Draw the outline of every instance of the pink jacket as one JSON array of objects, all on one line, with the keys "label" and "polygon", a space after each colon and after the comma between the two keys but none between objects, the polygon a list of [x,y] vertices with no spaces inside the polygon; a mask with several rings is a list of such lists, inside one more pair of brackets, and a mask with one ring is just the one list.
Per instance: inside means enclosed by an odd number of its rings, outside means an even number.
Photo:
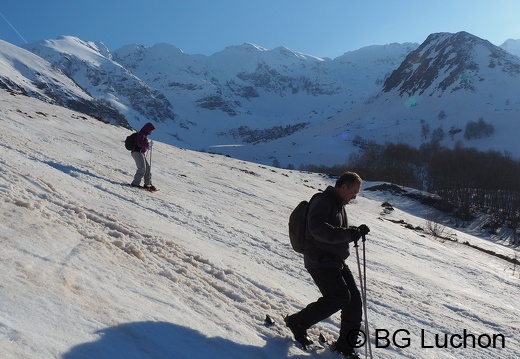
[{"label": "pink jacket", "polygon": [[138,133],[136,139],[136,151],[139,151],[144,154],[148,149],[149,147],[148,140],[147,136],[155,129],[155,127],[152,123],[148,122],[141,129]]}]

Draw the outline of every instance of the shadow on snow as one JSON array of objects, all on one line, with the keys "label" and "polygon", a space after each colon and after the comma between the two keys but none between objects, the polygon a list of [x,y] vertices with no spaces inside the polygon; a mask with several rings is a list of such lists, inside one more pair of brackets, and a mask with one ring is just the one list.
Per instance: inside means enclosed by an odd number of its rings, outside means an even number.
[{"label": "shadow on snow", "polygon": [[97,341],[78,345],[70,349],[67,353],[63,354],[62,359],[114,359],[118,358],[133,359],[150,359],[154,358],[191,359],[224,358],[273,358],[273,353],[280,353],[279,357],[287,357],[288,340],[283,338],[266,338],[267,344],[263,347],[235,343],[227,339],[217,337],[209,338],[194,330],[171,323],[146,321],[124,324],[100,330],[96,332],[100,337]]}]

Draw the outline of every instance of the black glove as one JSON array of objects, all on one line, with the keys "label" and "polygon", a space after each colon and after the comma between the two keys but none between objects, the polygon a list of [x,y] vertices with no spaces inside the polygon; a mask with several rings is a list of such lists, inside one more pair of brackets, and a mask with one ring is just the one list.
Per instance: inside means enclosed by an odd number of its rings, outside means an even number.
[{"label": "black glove", "polygon": [[358,227],[358,228],[362,236],[363,236],[369,233],[370,231],[369,227],[365,224],[363,224]]},{"label": "black glove", "polygon": [[356,242],[361,238],[361,234],[360,230],[356,227],[351,227],[349,228],[350,234],[351,242]]}]

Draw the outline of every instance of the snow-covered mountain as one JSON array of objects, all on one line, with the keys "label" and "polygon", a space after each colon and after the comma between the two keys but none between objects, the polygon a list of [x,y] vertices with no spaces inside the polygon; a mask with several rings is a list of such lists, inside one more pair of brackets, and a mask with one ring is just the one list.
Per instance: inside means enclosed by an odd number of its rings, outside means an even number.
[{"label": "snow-covered mountain", "polygon": [[105,103],[104,96],[94,97],[89,94],[70,77],[65,74],[56,66],[28,51],[0,40],[0,88],[23,94],[43,100],[47,102],[59,105],[124,125],[127,123],[123,116]]},{"label": "snow-covered mountain", "polygon": [[[185,150],[156,141],[153,149],[152,178],[161,191],[151,194],[125,185],[132,177],[136,165],[122,143],[129,130],[98,121],[88,116],[78,120],[78,112],[0,89],[0,197],[0,352],[3,359],[79,358],[106,359],[308,358],[337,359],[338,355],[328,350],[307,353],[295,346],[288,329],[282,325],[282,314],[295,312],[320,296],[304,266],[302,257],[291,249],[287,233],[288,215],[299,201],[334,183],[334,179],[323,175],[279,169],[222,156]],[[346,207],[351,225],[368,224],[371,230],[366,243],[367,308],[374,359],[516,359],[520,350],[520,287],[517,267],[492,253],[514,258],[515,252],[502,238],[503,232],[492,235],[481,229],[484,222],[463,228],[448,228],[449,218],[403,194],[418,195],[416,190],[400,188],[396,191],[367,190],[380,183],[365,183],[357,199]],[[337,338],[340,318],[338,313],[309,330],[314,339],[321,332],[330,340]],[[439,240],[427,234],[428,223],[434,223],[456,242]],[[347,262],[358,280],[356,253],[353,247]],[[279,323],[273,327],[263,325],[266,313]]]},{"label": "snow-covered mountain", "polygon": [[159,91],[151,88],[125,68],[113,60],[110,51],[101,43],[86,42],[74,37],[65,36],[54,40],[46,40],[25,46],[25,48],[45,59],[73,79],[79,86],[87,91],[95,98],[104,100],[119,111],[131,124],[143,117],[155,122],[170,121],[174,120],[174,115],[171,110],[171,105]]},{"label": "snow-covered mountain", "polygon": [[[465,32],[455,34],[443,33],[429,35],[423,44],[409,54],[401,64],[386,80],[381,90],[365,102],[364,106],[354,109],[351,114],[358,119],[355,123],[360,130],[356,133],[366,140],[386,141],[393,142],[399,141],[417,146],[428,141],[436,141],[450,148],[456,144],[487,150],[507,151],[517,159],[520,155],[516,141],[519,131],[520,99],[516,94],[520,88],[520,62],[519,58],[488,42]],[[492,133],[475,136],[466,136],[466,130],[469,123],[481,121],[494,129]],[[340,126],[342,121],[333,121],[334,125]]]},{"label": "snow-covered mountain", "polygon": [[[160,140],[185,148],[222,153],[260,163],[296,167],[305,164],[333,165],[342,163],[365,141],[387,142],[404,142],[416,146],[424,142],[437,141],[447,146],[457,145],[510,152],[515,158],[520,155],[515,140],[520,124],[517,120],[520,104],[515,94],[519,86],[518,71],[520,59],[486,41],[465,32],[432,34],[421,45],[412,43],[371,46],[347,53],[335,59],[321,58],[296,52],[283,47],[270,50],[249,43],[229,47],[210,56],[186,54],[170,44],[159,44],[148,48],[138,45],[130,45],[112,52],[103,45],[69,37],[42,41],[25,47],[65,73],[89,95],[117,109],[134,129],[151,120],[157,124],[157,136]],[[493,133],[479,137],[464,136],[466,125],[477,120],[493,128]],[[514,40],[509,40],[501,47],[514,53]]]},{"label": "snow-covered mountain", "polygon": [[502,45],[499,46],[508,52],[516,56],[520,57],[520,40],[511,39],[507,39]]},{"label": "snow-covered mountain", "polygon": [[[520,76],[520,66],[516,57],[486,41],[464,32],[454,35],[445,33],[430,35],[420,47],[410,53],[400,66],[385,82],[383,92],[390,92],[395,89],[401,96],[405,95],[409,97],[414,95],[436,97],[441,97],[445,94],[466,90],[477,93],[478,87],[478,82],[489,81],[496,81],[501,84],[507,82],[509,76],[517,80]],[[509,88],[504,89],[498,86],[494,90],[506,92],[502,96],[509,94],[515,89]],[[492,69],[488,74],[483,71],[487,68]]]},{"label": "snow-covered mountain", "polygon": [[[211,56],[187,55],[171,45],[161,44],[147,49],[141,46],[129,46],[114,52],[114,58],[153,87],[160,89],[171,102],[178,116],[180,128],[175,127],[176,133],[169,133],[174,136],[176,145],[191,148],[228,153],[234,156],[269,164],[280,155],[290,156],[294,144],[287,144],[291,136],[305,128],[319,128],[323,120],[333,116],[345,107],[360,102],[363,97],[373,92],[416,44],[375,46],[348,53],[334,60],[318,58],[281,48],[270,50],[251,44],[229,47]],[[171,127],[164,129],[165,134],[171,131]],[[219,147],[218,145],[239,145]]]}]

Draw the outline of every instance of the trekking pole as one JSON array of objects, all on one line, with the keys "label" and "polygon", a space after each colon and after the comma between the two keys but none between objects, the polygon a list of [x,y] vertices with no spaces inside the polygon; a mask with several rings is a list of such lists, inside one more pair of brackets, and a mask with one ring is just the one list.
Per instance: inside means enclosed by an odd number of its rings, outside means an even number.
[{"label": "trekking pole", "polygon": [[150,148],[150,160],[149,164],[150,170],[151,171],[152,162],[152,158],[153,144]]},{"label": "trekking pole", "polygon": [[[365,235],[362,236],[363,250],[363,301],[365,321],[365,331],[367,335],[368,346],[370,357],[371,359],[372,357],[372,351],[370,339],[369,334],[369,328],[367,308],[367,284],[366,277],[367,279],[366,272],[366,248],[365,244],[366,240]],[[365,356],[366,358],[366,354],[365,352]]]},{"label": "trekking pole", "polygon": [[359,278],[361,293],[363,304],[363,310],[365,318],[365,327],[364,331],[365,341],[365,358],[367,358],[367,340],[369,343],[370,339],[367,328],[368,328],[366,320],[366,311],[364,283],[363,281],[359,255],[359,246],[357,241],[356,241],[354,246],[356,249],[356,254],[359,277]]},{"label": "trekking pole", "polygon": [[150,176],[150,180],[151,182],[152,171],[151,173],[152,163],[152,159],[153,143],[152,146],[150,148],[150,153],[149,168]]}]

